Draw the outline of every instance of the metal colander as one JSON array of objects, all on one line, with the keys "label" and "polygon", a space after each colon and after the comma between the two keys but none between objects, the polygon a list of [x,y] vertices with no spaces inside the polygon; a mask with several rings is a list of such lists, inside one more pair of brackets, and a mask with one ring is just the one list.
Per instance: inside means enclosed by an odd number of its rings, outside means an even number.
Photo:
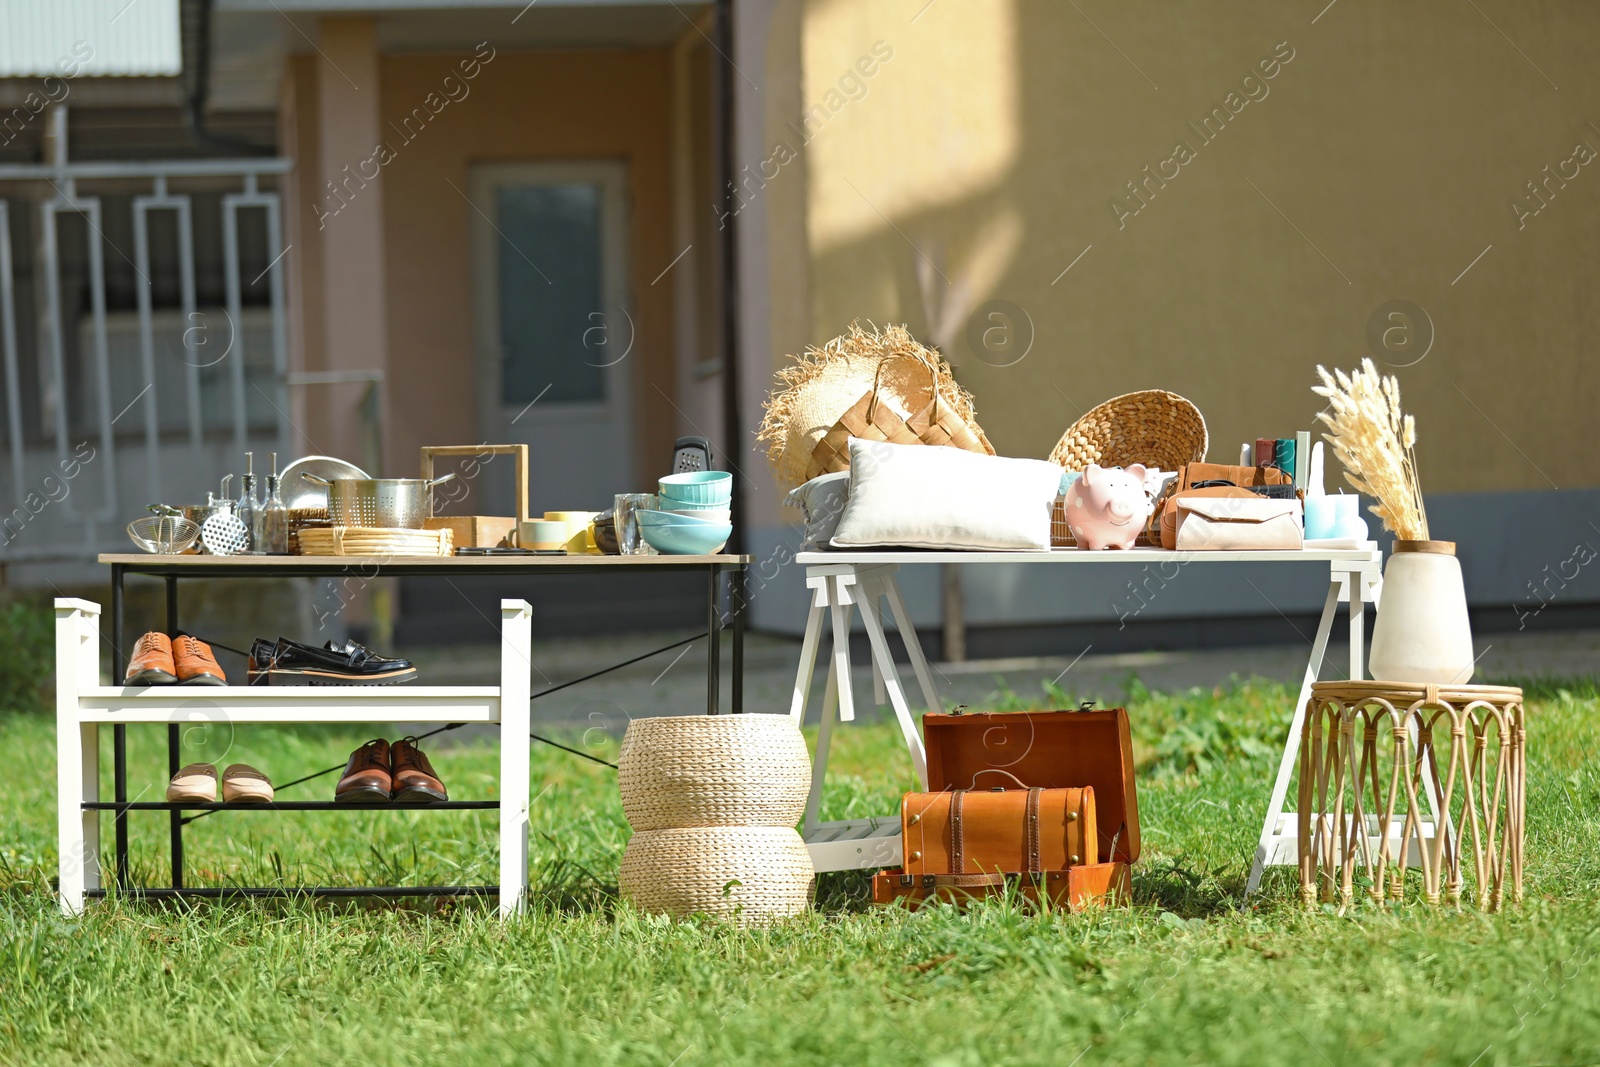
[{"label": "metal colander", "polygon": [[304,477],[328,486],[328,515],[334,526],[421,529],[432,513],[432,487],[456,477],[454,473],[431,479],[341,479],[327,480],[308,473]]}]

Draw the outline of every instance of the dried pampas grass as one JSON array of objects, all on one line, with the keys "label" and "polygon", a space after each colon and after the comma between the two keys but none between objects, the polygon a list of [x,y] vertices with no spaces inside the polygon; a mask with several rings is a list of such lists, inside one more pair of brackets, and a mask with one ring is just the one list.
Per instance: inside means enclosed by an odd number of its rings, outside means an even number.
[{"label": "dried pampas grass", "polygon": [[1416,430],[1413,416],[1402,413],[1397,377],[1380,377],[1371,358],[1364,359],[1360,369],[1348,374],[1337,369],[1331,374],[1319,364],[1317,371],[1323,383],[1312,391],[1328,400],[1330,408],[1317,416],[1332,431],[1321,436],[1331,444],[1352,488],[1377,500],[1370,510],[1401,540],[1429,540],[1428,524],[1415,463]]}]

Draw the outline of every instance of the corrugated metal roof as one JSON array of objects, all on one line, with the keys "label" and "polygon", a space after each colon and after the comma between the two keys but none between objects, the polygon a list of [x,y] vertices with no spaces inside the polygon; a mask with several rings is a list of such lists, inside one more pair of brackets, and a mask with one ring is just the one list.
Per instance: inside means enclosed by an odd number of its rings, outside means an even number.
[{"label": "corrugated metal roof", "polygon": [[178,75],[181,69],[179,0],[0,0],[0,78],[71,74],[76,67],[76,76],[125,76]]}]

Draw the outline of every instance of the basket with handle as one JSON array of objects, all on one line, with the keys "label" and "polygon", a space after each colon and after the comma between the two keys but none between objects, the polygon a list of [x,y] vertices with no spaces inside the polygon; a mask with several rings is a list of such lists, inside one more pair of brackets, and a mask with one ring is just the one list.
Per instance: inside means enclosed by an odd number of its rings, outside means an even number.
[{"label": "basket with handle", "polygon": [[[996,452],[979,426],[965,420],[946,402],[941,404],[937,366],[927,360],[912,356],[889,356],[879,361],[872,388],[841,416],[815,445],[806,474],[807,480],[825,474],[849,469],[849,441],[851,437],[898,444],[948,446],[993,456]],[[903,414],[887,403],[880,402],[880,388],[884,366],[898,359],[913,359],[927,367],[931,380],[931,396],[927,406],[915,413]]]},{"label": "basket with handle", "polygon": [[[468,459],[485,459],[491,456],[513,456],[517,462],[517,485],[514,486],[517,512],[512,519],[512,531],[520,524],[528,521],[528,445],[423,445],[422,450],[422,478],[428,480],[434,476],[434,460],[445,458]],[[468,470],[467,483],[477,476],[477,470]],[[453,515],[441,515],[437,518],[460,518]]]}]

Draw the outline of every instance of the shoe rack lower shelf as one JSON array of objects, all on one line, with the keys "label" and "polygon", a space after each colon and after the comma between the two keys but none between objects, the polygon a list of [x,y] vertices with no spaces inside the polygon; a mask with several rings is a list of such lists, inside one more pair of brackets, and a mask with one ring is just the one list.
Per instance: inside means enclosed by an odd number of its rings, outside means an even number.
[{"label": "shoe rack lower shelf", "polygon": [[500,801],[490,800],[472,800],[468,801],[435,801],[424,803],[364,803],[320,801],[224,802],[82,802],[82,810],[177,811],[380,811],[403,812],[421,810],[493,810],[501,807]]},{"label": "shoe rack lower shelf", "polygon": [[429,886],[315,886],[293,887],[210,887],[160,888],[128,887],[112,890],[98,888],[84,890],[83,896],[90,899],[103,899],[112,895],[129,899],[154,900],[193,898],[255,898],[280,899],[310,897],[365,898],[496,896],[500,891],[499,885],[433,885]]}]

